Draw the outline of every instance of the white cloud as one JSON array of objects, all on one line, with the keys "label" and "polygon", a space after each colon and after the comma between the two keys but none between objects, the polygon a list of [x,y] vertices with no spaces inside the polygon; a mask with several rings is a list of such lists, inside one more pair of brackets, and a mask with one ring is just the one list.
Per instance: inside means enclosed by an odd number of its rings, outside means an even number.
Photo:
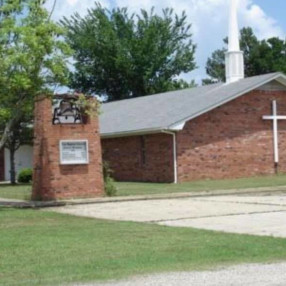
[{"label": "white cloud", "polygon": [[[243,19],[246,24],[247,25],[253,27],[255,33],[259,38],[263,39],[272,37],[276,36],[281,38],[285,38],[285,33],[281,27],[278,24],[276,20],[266,15],[266,14],[258,5],[251,3],[246,3],[243,16],[245,18]],[[246,1],[249,2],[251,1]]]},{"label": "white cloud", "polygon": [[73,6],[74,5],[79,1],[77,0],[67,0],[67,3]]},{"label": "white cloud", "polygon": [[[160,12],[162,8],[169,7],[173,7],[176,13],[180,13],[185,10],[188,16],[188,20],[192,25],[192,29],[194,37],[194,42],[198,45],[196,57],[197,64],[200,68],[190,74],[190,78],[196,78],[205,77],[204,67],[208,56],[216,49],[222,46],[222,39],[227,36],[228,26],[228,6],[229,0],[139,0],[101,0],[100,3],[105,7],[110,8],[114,5],[121,7],[128,7],[130,11],[139,11],[139,9],[145,9],[149,10],[151,7],[155,7],[156,12]],[[276,21],[265,13],[260,6],[255,3],[259,0],[240,0],[239,13],[239,17],[240,27],[247,26],[251,26],[256,34],[259,38],[266,38],[276,36],[285,37],[285,31],[280,27]],[[54,15],[54,19],[59,19],[63,16],[67,17],[76,12],[82,15],[86,14],[87,9],[94,6],[94,0],[58,0]],[[47,7],[51,8],[53,0],[48,0]]]},{"label": "white cloud", "polygon": [[[78,13],[83,16],[86,14],[88,9],[94,7],[94,1],[90,0],[57,0],[55,9],[53,14],[53,18],[54,20],[58,20],[65,16],[65,17],[69,17],[75,13]],[[48,0],[46,4],[46,7],[50,12],[53,6],[54,0]],[[105,7],[109,8],[110,6],[110,1],[108,0],[100,0],[99,2]]]}]

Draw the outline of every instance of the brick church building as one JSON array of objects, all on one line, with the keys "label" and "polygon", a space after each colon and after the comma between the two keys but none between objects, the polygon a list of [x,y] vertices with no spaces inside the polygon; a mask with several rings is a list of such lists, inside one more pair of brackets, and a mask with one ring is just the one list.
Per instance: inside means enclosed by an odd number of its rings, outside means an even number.
[{"label": "brick church building", "polygon": [[[114,178],[121,181],[166,182],[183,182],[206,178],[215,179],[244,177],[274,174],[278,172],[286,172],[286,76],[280,73],[275,73],[252,77],[244,78],[243,54],[239,47],[238,28],[236,14],[236,7],[232,6],[230,16],[229,50],[226,54],[226,83],[220,83],[189,89],[170,92],[103,104],[100,119],[100,129],[103,159],[109,162]],[[4,177],[3,170],[4,158],[0,153],[0,179]]]},{"label": "brick church building", "polygon": [[[278,149],[279,153],[278,162],[275,158],[273,120],[267,120],[262,117],[273,114],[273,101],[277,104],[278,114],[286,115],[286,77],[279,73],[265,75],[248,78],[225,84],[218,84],[195,88],[109,103],[103,105],[103,112],[100,119],[103,154],[103,158],[110,163],[115,179],[125,181],[174,182],[183,182],[207,178],[216,179],[246,177],[260,175],[273,174],[277,171],[286,173],[286,121],[279,120],[278,134],[279,142]],[[286,119],[281,116],[277,119]]]}]

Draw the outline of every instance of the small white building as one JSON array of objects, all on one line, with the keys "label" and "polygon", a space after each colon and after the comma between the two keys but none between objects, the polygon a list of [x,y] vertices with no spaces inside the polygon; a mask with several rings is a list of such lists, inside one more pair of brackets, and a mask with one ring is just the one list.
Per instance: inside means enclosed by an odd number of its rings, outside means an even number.
[{"label": "small white building", "polygon": [[[20,171],[25,168],[32,168],[33,162],[32,164],[33,158],[33,149],[32,145],[23,145],[16,151],[15,156],[15,160],[16,178]],[[4,179],[4,181],[9,181],[10,179],[10,153],[8,149],[4,149],[6,150],[1,154],[4,158],[4,168],[0,168],[0,178]]]}]

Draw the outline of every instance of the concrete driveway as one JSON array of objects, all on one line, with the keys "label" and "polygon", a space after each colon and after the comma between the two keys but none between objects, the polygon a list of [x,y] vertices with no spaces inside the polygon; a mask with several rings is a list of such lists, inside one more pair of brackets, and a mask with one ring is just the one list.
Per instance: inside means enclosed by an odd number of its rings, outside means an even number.
[{"label": "concrete driveway", "polygon": [[179,272],[148,275],[136,277],[132,277],[126,280],[103,283],[81,284],[77,284],[72,286],[148,286],[216,286],[279,286],[285,286],[286,276],[286,263],[280,263],[278,264],[252,264],[240,265],[209,271]]},{"label": "concrete driveway", "polygon": [[105,203],[89,204],[52,208],[51,210],[62,213],[80,216],[99,218],[104,219],[155,223],[175,227],[192,227],[202,229],[215,230],[234,233],[240,233],[256,235],[265,235],[277,237],[286,237],[286,193],[268,194],[263,194],[247,195],[209,196],[184,198],[121,202]]}]

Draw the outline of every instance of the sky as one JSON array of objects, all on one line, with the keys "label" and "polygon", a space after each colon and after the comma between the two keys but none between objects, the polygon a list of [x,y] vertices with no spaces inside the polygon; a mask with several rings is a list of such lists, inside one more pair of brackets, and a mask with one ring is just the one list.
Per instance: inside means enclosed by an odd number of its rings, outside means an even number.
[{"label": "sky", "polygon": [[[131,12],[138,11],[143,8],[149,10],[152,6],[159,14],[162,8],[171,7],[179,14],[185,10],[188,16],[188,21],[192,24],[193,42],[197,45],[196,58],[197,69],[188,74],[180,76],[189,81],[193,79],[199,84],[201,79],[206,77],[205,70],[205,66],[207,59],[215,49],[223,47],[222,39],[226,37],[228,32],[228,12],[229,0],[128,0],[98,0],[102,5],[109,9],[117,7],[127,7]],[[286,5],[286,0],[239,0],[239,7],[238,16],[240,28],[247,26],[252,27],[256,36],[260,39],[263,39],[276,36],[285,39],[286,35],[286,21],[285,17]],[[85,15],[88,8],[94,7],[94,0],[57,0],[57,4],[53,16],[54,20],[58,20],[64,16],[68,17],[76,12],[83,16]],[[46,5],[47,9],[51,9],[54,0],[48,0]]]}]

